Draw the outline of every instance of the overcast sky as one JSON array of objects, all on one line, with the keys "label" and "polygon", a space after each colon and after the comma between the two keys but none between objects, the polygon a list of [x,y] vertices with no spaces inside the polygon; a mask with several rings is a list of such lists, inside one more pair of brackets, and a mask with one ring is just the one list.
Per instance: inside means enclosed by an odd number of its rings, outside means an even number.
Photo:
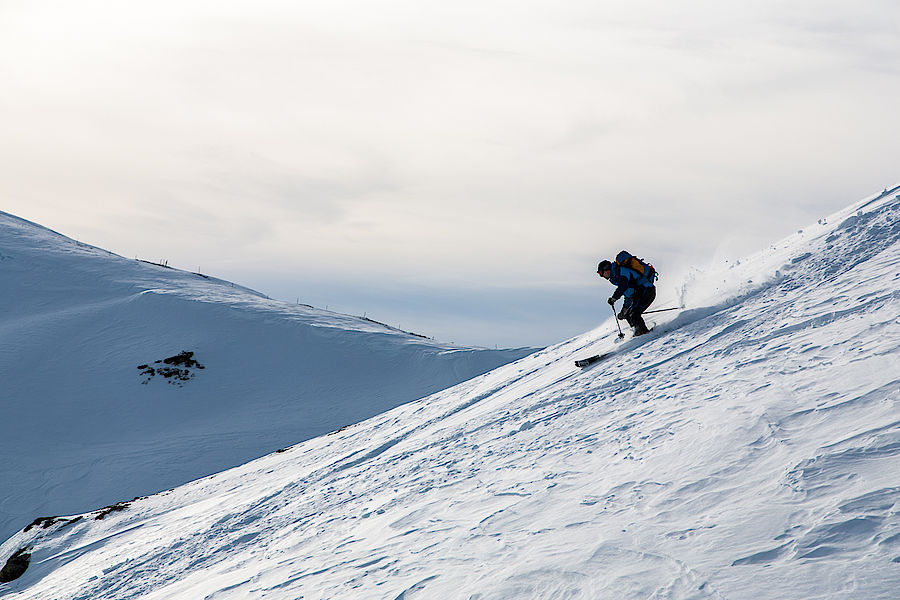
[{"label": "overcast sky", "polygon": [[275,297],[371,317],[446,341],[484,345],[547,345],[589,329],[607,317],[610,286],[595,275],[597,261],[625,247],[653,262],[661,273],[659,306],[673,298],[679,275],[691,265],[743,256],[865,196],[900,182],[900,3],[890,0],[629,1],[583,0],[214,0],[0,0],[0,209],[125,256],[156,260],[236,281]]}]

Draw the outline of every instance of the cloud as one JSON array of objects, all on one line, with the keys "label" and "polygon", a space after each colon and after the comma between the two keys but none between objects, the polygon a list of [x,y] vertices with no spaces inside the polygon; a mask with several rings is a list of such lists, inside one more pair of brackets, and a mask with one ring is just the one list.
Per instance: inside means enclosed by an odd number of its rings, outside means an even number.
[{"label": "cloud", "polygon": [[896,180],[900,42],[891,27],[900,13],[897,3],[875,0],[857,8],[836,1],[744,2],[494,2],[394,1],[164,0],[150,4],[33,0],[0,6],[0,129],[0,193],[3,209],[123,254],[165,258],[193,269],[198,264],[226,278],[268,265],[313,281],[328,276],[352,282],[365,272],[379,281],[422,282],[432,287],[530,284],[577,289],[601,256],[626,246],[652,258],[660,269],[708,257],[726,239],[741,239],[740,247],[773,239]]}]

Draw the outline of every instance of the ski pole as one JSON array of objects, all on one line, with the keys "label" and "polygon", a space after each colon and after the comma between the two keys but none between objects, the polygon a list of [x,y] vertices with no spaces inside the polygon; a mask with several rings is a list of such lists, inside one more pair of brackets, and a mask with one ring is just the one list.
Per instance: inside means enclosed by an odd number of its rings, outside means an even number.
[{"label": "ski pole", "polygon": [[649,314],[663,312],[675,310],[679,310],[684,307],[675,307],[671,308],[659,309],[655,310],[647,311],[641,314]]},{"label": "ski pole", "polygon": [[610,305],[614,316],[614,319],[617,325],[617,327],[619,331],[618,338],[621,339],[625,337],[625,334],[624,334],[620,325],[618,321],[618,318],[615,311],[615,307],[612,305]]}]

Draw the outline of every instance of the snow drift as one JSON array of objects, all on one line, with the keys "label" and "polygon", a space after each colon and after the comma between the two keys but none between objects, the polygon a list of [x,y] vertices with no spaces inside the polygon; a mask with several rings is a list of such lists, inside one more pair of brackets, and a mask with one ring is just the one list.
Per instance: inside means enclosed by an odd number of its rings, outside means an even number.
[{"label": "snow drift", "polygon": [[0,539],[4,539],[40,515],[80,512],[139,495],[157,492],[246,462],[302,440],[324,434],[447,387],[521,357],[532,350],[485,350],[442,344],[364,319],[266,299],[263,295],[225,281],[121,257],[75,241],[5,213],[0,213],[0,386],[4,414],[0,426]]},{"label": "snow drift", "polygon": [[[334,598],[456,598],[677,599],[892,598],[900,586],[900,415],[900,202],[895,189],[855,205],[734,266],[697,273],[684,290],[691,308],[670,320],[658,320],[655,332],[616,346],[612,323],[434,395],[228,471],[118,507],[38,523],[0,545],[0,561],[27,554],[31,564],[20,578],[0,587],[0,594],[9,599]],[[573,367],[574,359],[608,350],[615,355],[585,371]]]}]

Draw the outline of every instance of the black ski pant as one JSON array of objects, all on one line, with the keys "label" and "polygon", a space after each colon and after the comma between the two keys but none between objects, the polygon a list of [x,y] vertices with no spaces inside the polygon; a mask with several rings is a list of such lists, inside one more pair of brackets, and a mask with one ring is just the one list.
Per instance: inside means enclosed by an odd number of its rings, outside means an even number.
[{"label": "black ski pant", "polygon": [[656,295],[656,291],[655,286],[641,288],[636,288],[632,297],[632,304],[624,310],[625,314],[624,316],[629,325],[637,332],[644,333],[648,330],[642,314],[652,303],[655,299]]}]

